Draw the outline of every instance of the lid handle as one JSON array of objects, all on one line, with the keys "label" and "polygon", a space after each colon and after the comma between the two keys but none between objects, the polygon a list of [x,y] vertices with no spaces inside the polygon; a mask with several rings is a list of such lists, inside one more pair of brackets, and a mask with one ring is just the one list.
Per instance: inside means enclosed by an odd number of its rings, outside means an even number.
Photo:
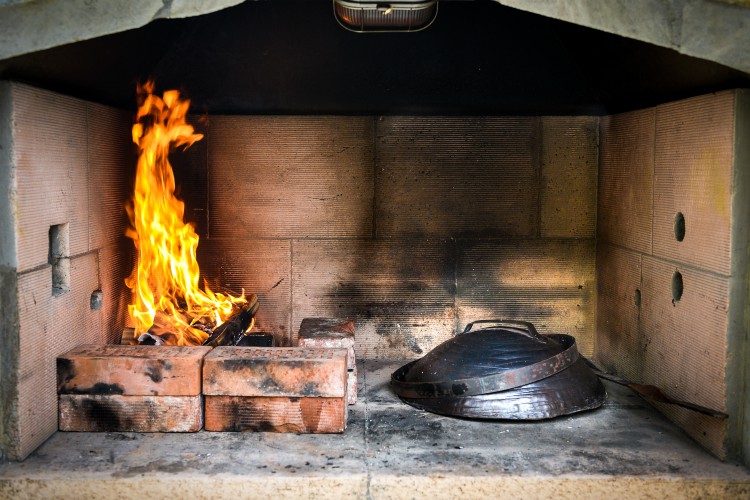
[{"label": "lid handle", "polygon": [[493,324],[499,326],[521,327],[520,329],[525,331],[529,337],[545,340],[537,331],[532,323],[523,321],[514,320],[492,319],[488,319],[486,320],[477,320],[467,324],[463,332],[465,334],[470,332],[475,324]]}]

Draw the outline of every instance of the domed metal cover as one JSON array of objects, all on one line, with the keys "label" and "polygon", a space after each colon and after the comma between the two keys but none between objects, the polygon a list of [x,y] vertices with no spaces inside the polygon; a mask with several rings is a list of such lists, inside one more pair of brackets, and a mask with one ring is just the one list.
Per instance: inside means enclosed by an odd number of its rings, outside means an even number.
[{"label": "domed metal cover", "polygon": [[[585,364],[578,354],[574,338],[567,335],[539,335],[531,323],[514,321],[482,320],[468,325],[464,333],[441,344],[420,359],[407,364],[392,374],[391,383],[396,393],[408,404],[431,412],[453,416],[488,419],[545,419],[599,407],[606,400],[606,391],[596,375]],[[473,324],[493,322],[494,326],[471,331]]]}]

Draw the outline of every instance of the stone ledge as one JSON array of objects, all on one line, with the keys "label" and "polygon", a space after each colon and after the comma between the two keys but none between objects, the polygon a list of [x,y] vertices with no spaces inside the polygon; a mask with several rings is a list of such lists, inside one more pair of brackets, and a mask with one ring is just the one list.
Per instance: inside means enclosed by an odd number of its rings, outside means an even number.
[{"label": "stone ledge", "polygon": [[602,409],[542,422],[484,422],[448,418],[419,411],[400,402],[388,387],[389,375],[401,361],[359,361],[360,391],[358,402],[351,407],[349,427],[344,435],[311,435],[201,432],[192,434],[57,433],[24,462],[0,465],[0,498],[94,498],[98,497],[199,498],[238,498],[267,495],[277,498],[445,498],[468,497],[578,498],[615,496],[626,498],[747,498],[750,494],[750,473],[744,466],[720,462],[693,443],[682,432],[628,390],[608,383],[609,399]]},{"label": "stone ledge", "polygon": [[750,44],[750,8],[745,0],[726,1],[694,0],[675,2],[671,0],[630,0],[626,2],[615,0],[536,0],[531,2],[527,0],[494,0],[501,4],[526,11],[673,49],[687,55],[713,61],[745,72],[750,74],[750,54],[746,49]]}]

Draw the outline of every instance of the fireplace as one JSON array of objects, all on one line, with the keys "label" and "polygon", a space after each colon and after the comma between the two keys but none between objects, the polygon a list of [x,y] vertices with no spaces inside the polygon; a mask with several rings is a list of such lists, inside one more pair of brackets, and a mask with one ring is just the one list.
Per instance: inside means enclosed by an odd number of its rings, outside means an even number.
[{"label": "fireplace", "polygon": [[[213,285],[256,293],[261,301],[256,324],[283,346],[292,345],[304,317],[355,317],[358,360],[416,359],[476,319],[511,318],[531,320],[541,332],[574,334],[581,352],[620,376],[660,386],[671,395],[729,413],[725,422],[660,404],[659,409],[706,449],[722,459],[743,460],[749,448],[744,416],[747,203],[750,119],[750,94],[733,88],[750,84],[745,72],[486,2],[442,2],[436,23],[422,34],[356,35],[338,28],[327,2],[252,2],[218,13],[187,20],[158,21],[140,29],[4,60],[0,96],[2,175],[1,253],[3,452],[6,460],[23,460],[57,430],[54,358],[80,344],[119,343],[131,295],[123,282],[133,267],[132,243],[123,236],[128,221],[123,207],[132,190],[135,159],[130,135],[135,79],[151,72],[161,90],[183,85],[194,101],[193,124],[206,138],[171,157],[186,212],[201,238],[198,255],[204,278]],[[148,65],[128,59],[137,48],[174,38]],[[95,55],[114,54],[121,69],[97,75]],[[540,30],[517,55],[506,50],[529,26]],[[312,50],[303,44],[322,24],[327,26]],[[232,50],[230,34],[254,32]],[[624,72],[607,52],[638,69]],[[657,60],[677,76],[667,77],[649,61]],[[491,34],[495,22],[509,31]]]}]

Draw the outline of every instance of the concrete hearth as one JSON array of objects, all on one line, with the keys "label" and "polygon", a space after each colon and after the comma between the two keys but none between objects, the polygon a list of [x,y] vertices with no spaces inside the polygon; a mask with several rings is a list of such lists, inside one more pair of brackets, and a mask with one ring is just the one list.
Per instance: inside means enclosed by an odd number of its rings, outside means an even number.
[{"label": "concrete hearth", "polygon": [[276,498],[450,498],[461,497],[586,498],[616,495],[623,498],[746,498],[750,493],[750,473],[744,466],[721,462],[704,451],[641,399],[619,386],[608,384],[609,400],[600,410],[538,423],[484,422],[455,419],[422,412],[400,402],[388,387],[389,376],[400,361],[359,361],[360,400],[350,410],[349,427],[344,435],[305,435],[256,433],[137,434],[133,433],[57,433],[24,462],[0,465],[0,497],[17,499],[62,497],[179,498],[239,497],[272,495]]}]

